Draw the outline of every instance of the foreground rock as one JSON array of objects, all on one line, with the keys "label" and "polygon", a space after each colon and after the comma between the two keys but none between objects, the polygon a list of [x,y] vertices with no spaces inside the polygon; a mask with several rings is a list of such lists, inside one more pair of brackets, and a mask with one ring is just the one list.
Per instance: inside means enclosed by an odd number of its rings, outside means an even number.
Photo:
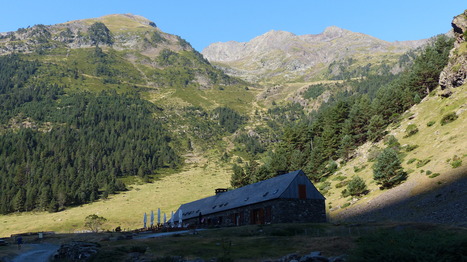
[{"label": "foreground rock", "polygon": [[60,261],[64,260],[69,261],[85,261],[89,259],[99,251],[100,245],[96,243],[85,242],[79,241],[75,241],[68,243],[61,246],[55,255],[53,260],[57,260]]}]

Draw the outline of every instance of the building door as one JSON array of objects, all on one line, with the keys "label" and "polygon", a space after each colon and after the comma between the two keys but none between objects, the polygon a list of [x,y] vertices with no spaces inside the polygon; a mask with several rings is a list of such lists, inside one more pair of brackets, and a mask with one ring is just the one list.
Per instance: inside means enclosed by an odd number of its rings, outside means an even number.
[{"label": "building door", "polygon": [[258,208],[260,209],[256,209],[252,210],[251,215],[250,224],[263,224],[265,223],[264,210],[263,208]]}]

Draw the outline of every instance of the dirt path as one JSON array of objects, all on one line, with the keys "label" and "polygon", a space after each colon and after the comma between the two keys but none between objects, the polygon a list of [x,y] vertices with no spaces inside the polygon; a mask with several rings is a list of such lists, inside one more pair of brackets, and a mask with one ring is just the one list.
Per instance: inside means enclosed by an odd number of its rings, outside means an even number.
[{"label": "dirt path", "polygon": [[28,250],[15,257],[10,261],[12,262],[25,262],[36,261],[34,262],[50,261],[50,259],[54,253],[58,250],[60,246],[55,244],[43,243],[45,244],[26,244],[22,247]]}]

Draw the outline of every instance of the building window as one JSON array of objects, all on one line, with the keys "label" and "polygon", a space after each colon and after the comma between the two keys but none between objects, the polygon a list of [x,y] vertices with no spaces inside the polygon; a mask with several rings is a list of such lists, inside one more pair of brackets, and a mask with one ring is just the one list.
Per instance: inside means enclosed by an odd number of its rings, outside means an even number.
[{"label": "building window", "polygon": [[299,184],[298,187],[299,199],[305,199],[307,198],[306,191],[306,185],[304,184]]}]

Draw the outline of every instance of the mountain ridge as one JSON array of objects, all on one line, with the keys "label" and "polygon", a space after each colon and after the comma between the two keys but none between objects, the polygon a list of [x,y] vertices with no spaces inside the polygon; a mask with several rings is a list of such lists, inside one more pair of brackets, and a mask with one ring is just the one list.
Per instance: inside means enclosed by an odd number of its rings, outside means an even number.
[{"label": "mountain ridge", "polygon": [[[255,82],[272,78],[284,79],[288,81],[302,77],[309,78],[311,74],[324,73],[327,67],[333,62],[351,58],[361,61],[377,58],[384,58],[388,60],[397,60],[397,57],[410,50],[420,47],[429,40],[424,40],[389,42],[367,35],[354,32],[334,26],[329,26],[320,34],[295,35],[291,32],[271,30],[246,42],[238,42],[234,41],[213,43],[202,51],[203,56],[211,62],[225,69],[228,74],[240,77]],[[360,58],[356,56],[365,53],[367,57]]]}]

